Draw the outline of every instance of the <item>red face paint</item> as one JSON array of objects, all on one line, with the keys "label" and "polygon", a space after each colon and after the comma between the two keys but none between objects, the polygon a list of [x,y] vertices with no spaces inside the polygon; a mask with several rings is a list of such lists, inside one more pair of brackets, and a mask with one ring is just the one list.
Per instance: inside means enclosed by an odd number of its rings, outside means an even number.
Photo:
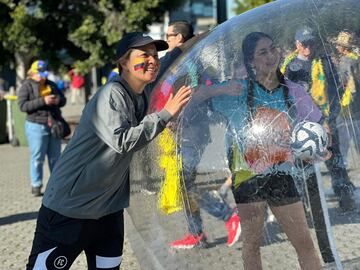
[{"label": "red face paint", "polygon": [[144,69],[145,65],[144,59],[140,57],[138,57],[134,59],[133,62],[133,66],[135,71],[137,71],[143,69]]}]

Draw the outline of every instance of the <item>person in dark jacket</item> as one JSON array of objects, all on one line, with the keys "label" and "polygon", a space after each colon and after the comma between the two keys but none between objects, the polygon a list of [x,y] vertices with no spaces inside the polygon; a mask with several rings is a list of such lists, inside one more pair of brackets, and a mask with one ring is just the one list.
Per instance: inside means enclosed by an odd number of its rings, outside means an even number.
[{"label": "person in dark jacket", "polygon": [[61,140],[51,134],[51,130],[48,124],[48,119],[51,114],[54,119],[58,119],[61,115],[61,109],[66,103],[66,99],[62,93],[57,88],[55,83],[47,79],[46,63],[42,60],[38,60],[33,62],[28,72],[28,77],[23,83],[18,92],[18,104],[21,111],[27,113],[25,124],[25,131],[29,146],[31,157],[30,163],[31,191],[34,196],[41,196],[41,190],[43,183],[43,163],[47,155],[50,172],[53,170],[54,166],[60,155],[61,151]]},{"label": "person in dark jacket", "polygon": [[340,150],[340,142],[336,124],[340,109],[340,100],[344,93],[344,89],[340,85],[339,77],[336,71],[336,69],[329,56],[322,54],[321,50],[317,47],[320,41],[317,41],[314,31],[308,27],[302,27],[296,31],[295,38],[296,52],[285,60],[282,70],[288,79],[298,83],[302,84],[309,93],[325,117],[330,129],[331,141],[330,149],[332,153],[332,157],[328,160],[325,163],[330,173],[333,190],[339,200],[339,206],[344,211],[352,210],[356,206],[353,197],[353,193],[355,188],[348,175]]},{"label": "person in dark jacket", "polygon": [[177,93],[169,98],[163,110],[157,113],[147,114],[148,98],[144,91],[145,86],[157,77],[159,69],[158,51],[166,50],[168,47],[165,41],[155,40],[140,32],[124,34],[117,47],[117,60],[119,75],[109,82],[91,98],[84,109],[78,126],[51,174],[39,212],[33,245],[26,269],[69,269],[78,255],[84,250],[87,258],[88,269],[119,269],[122,257],[124,234],[124,209],[129,206],[130,192],[130,173],[129,166],[135,152],[143,148],[163,130],[172,117],[180,112],[190,99],[191,91],[190,87],[181,87]]}]

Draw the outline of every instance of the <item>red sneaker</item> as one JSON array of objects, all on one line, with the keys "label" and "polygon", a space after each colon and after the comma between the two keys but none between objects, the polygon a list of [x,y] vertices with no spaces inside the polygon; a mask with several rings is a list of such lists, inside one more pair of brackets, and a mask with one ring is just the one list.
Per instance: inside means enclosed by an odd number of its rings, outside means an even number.
[{"label": "red sneaker", "polygon": [[227,229],[228,233],[228,237],[227,244],[229,247],[233,246],[238,240],[240,236],[241,232],[240,217],[234,212],[233,214],[226,223],[225,225]]},{"label": "red sneaker", "polygon": [[206,248],[207,248],[208,244],[206,238],[206,236],[202,233],[201,235],[197,236],[189,234],[187,235],[182,239],[174,241],[170,244],[170,247],[178,249],[190,249],[195,247]]}]

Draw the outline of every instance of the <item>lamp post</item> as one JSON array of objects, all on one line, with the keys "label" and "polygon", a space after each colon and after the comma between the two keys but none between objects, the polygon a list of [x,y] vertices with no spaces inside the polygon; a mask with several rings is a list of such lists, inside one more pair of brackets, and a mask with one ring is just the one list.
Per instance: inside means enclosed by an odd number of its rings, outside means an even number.
[{"label": "lamp post", "polygon": [[227,20],[227,13],[226,0],[216,0],[217,12],[217,24],[220,24]]}]

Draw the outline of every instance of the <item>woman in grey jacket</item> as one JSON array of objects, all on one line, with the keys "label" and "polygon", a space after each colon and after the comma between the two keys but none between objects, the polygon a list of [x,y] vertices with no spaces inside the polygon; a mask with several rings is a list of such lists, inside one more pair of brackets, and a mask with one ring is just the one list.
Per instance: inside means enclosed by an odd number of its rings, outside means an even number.
[{"label": "woman in grey jacket", "polygon": [[41,191],[43,176],[43,164],[47,154],[50,172],[52,171],[61,153],[61,140],[51,134],[51,130],[48,124],[48,119],[50,115],[57,120],[61,116],[61,112],[60,108],[66,104],[66,99],[62,93],[57,88],[56,84],[47,79],[46,63],[42,60],[36,60],[31,66],[28,72],[28,77],[23,83],[18,92],[18,103],[21,111],[27,113],[25,125],[25,131],[27,138],[31,155],[30,166],[30,170],[32,193],[35,196],[41,196]]},{"label": "woman in grey jacket", "polygon": [[143,90],[145,86],[156,79],[159,69],[158,51],[166,50],[168,46],[165,41],[154,40],[141,32],[126,34],[118,44],[117,55],[120,74],[99,90],[86,106],[74,135],[57,163],[49,181],[39,213],[33,246],[26,269],[68,269],[79,254],[85,250],[89,269],[119,269],[122,258],[124,228],[123,211],[129,204],[130,189],[129,166],[133,153],[146,145],[164,129],[167,123],[190,100],[191,88],[182,86],[175,96],[171,96],[162,111],[146,115],[148,101]]}]

